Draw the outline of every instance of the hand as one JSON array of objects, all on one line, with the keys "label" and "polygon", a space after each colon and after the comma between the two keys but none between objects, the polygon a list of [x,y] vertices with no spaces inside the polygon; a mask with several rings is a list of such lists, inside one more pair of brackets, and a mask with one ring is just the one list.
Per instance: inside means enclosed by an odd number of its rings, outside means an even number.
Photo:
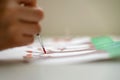
[{"label": "hand", "polygon": [[32,43],[34,40],[34,35],[35,35],[40,32],[41,28],[39,24],[39,21],[41,21],[43,17],[43,13],[42,9],[38,8],[37,9],[36,0],[3,0],[5,1],[4,4],[6,6],[2,6],[4,10],[3,10],[2,14],[4,15],[0,14],[1,17],[0,18],[1,19],[0,22],[0,50],[14,47],[26,45]]}]

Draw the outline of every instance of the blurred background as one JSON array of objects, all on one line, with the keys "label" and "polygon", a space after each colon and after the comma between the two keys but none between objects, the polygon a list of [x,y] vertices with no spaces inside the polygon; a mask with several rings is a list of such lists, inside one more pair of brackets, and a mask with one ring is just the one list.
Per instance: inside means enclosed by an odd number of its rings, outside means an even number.
[{"label": "blurred background", "polygon": [[42,34],[45,36],[90,36],[107,35],[120,35],[120,0],[38,0],[38,2],[39,6],[43,8],[45,13],[45,17],[42,23]]}]

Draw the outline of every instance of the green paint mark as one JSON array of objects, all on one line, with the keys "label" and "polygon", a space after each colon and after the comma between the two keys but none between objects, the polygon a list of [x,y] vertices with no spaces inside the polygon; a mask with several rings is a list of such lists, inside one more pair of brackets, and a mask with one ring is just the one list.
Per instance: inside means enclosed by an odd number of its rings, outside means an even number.
[{"label": "green paint mark", "polygon": [[100,37],[96,37],[91,39],[91,40],[93,44],[96,48],[97,49],[99,50],[103,50],[105,47],[109,46],[114,42],[111,37],[107,36],[104,36]]},{"label": "green paint mark", "polygon": [[104,47],[104,49],[102,49],[109,53],[109,56],[112,58],[120,57],[120,41],[116,42],[115,42],[110,45],[111,46]]}]

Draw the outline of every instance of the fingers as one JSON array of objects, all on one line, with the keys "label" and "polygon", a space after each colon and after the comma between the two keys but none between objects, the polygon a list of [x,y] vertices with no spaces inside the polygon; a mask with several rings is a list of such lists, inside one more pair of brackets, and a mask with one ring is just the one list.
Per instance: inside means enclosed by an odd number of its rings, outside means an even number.
[{"label": "fingers", "polygon": [[[3,17],[4,18],[6,23],[7,23],[7,27],[3,27],[6,29],[3,31],[6,36],[6,40],[9,40],[4,43],[9,43],[7,44],[8,46],[9,47],[13,47],[26,45],[32,43],[34,40],[34,35],[38,34],[41,30],[41,26],[39,25],[39,21],[41,21],[44,15],[43,16],[43,12],[42,9],[36,7],[36,0],[18,0],[18,2],[16,3],[17,0],[8,0],[8,1],[7,5],[8,4],[6,7],[5,13]],[[18,5],[18,3],[21,4],[21,3],[26,4],[24,5],[28,7],[26,7]]]},{"label": "fingers", "polygon": [[33,42],[34,40],[34,35],[40,32],[41,28],[40,30],[40,27],[38,23],[31,23],[19,22],[15,22],[14,26],[13,24],[12,26],[9,30],[10,41],[8,41],[13,43],[10,43],[15,45],[13,46],[21,46],[29,44]]},{"label": "fingers", "polygon": [[43,19],[43,15],[44,17],[42,9],[38,8],[33,8],[23,7],[19,7],[17,11],[18,15],[18,17],[17,15],[18,19],[25,21],[32,22],[37,22]]},{"label": "fingers", "polygon": [[25,22],[21,22],[17,25],[20,25],[17,27],[20,27],[21,31],[20,33],[22,34],[29,35],[33,35],[33,36],[37,34],[41,31],[41,27],[39,23],[29,23]]},{"label": "fingers", "polygon": [[12,22],[13,26],[12,24],[13,28],[9,30],[12,30],[9,32],[13,34],[9,35],[13,37],[11,39],[12,41],[10,42],[15,42],[12,44],[15,44],[17,46],[21,46],[26,45],[32,43],[34,39],[34,35],[38,34],[41,30],[41,25],[40,27],[39,21],[42,20],[43,16],[43,12],[42,9],[38,8],[40,9],[36,8],[24,7],[19,6],[19,7],[17,6],[15,10],[12,11],[15,11],[16,15],[13,15],[14,19],[15,22]]},{"label": "fingers", "polygon": [[[7,6],[6,15],[9,17],[11,17],[12,14],[12,17],[17,18],[19,20],[25,21],[28,22],[38,22],[43,19],[44,16],[43,11],[41,8],[34,7],[34,8],[29,7],[17,6],[9,6],[11,5]],[[10,3],[9,2],[9,4],[10,4]]]},{"label": "fingers", "polygon": [[15,41],[17,45],[20,46],[27,45],[31,43],[33,43],[34,39],[34,36],[26,35],[20,35],[20,36],[15,38],[14,41],[15,39],[14,43]]},{"label": "fingers", "polygon": [[29,35],[17,35],[19,36],[15,36],[10,39],[11,41],[8,42],[12,43],[10,44],[14,46],[12,47],[18,46],[22,46],[27,45],[31,43],[33,43],[34,39],[34,36],[29,36],[31,35],[27,36]]}]

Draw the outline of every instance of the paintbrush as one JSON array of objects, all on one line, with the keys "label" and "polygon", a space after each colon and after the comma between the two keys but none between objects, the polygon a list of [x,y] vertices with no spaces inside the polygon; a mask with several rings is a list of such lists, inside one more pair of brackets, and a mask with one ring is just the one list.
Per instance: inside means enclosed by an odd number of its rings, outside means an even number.
[{"label": "paintbrush", "polygon": [[44,47],[42,39],[40,35],[38,34],[37,33],[37,37],[40,44],[45,55],[47,53],[45,47]]}]

